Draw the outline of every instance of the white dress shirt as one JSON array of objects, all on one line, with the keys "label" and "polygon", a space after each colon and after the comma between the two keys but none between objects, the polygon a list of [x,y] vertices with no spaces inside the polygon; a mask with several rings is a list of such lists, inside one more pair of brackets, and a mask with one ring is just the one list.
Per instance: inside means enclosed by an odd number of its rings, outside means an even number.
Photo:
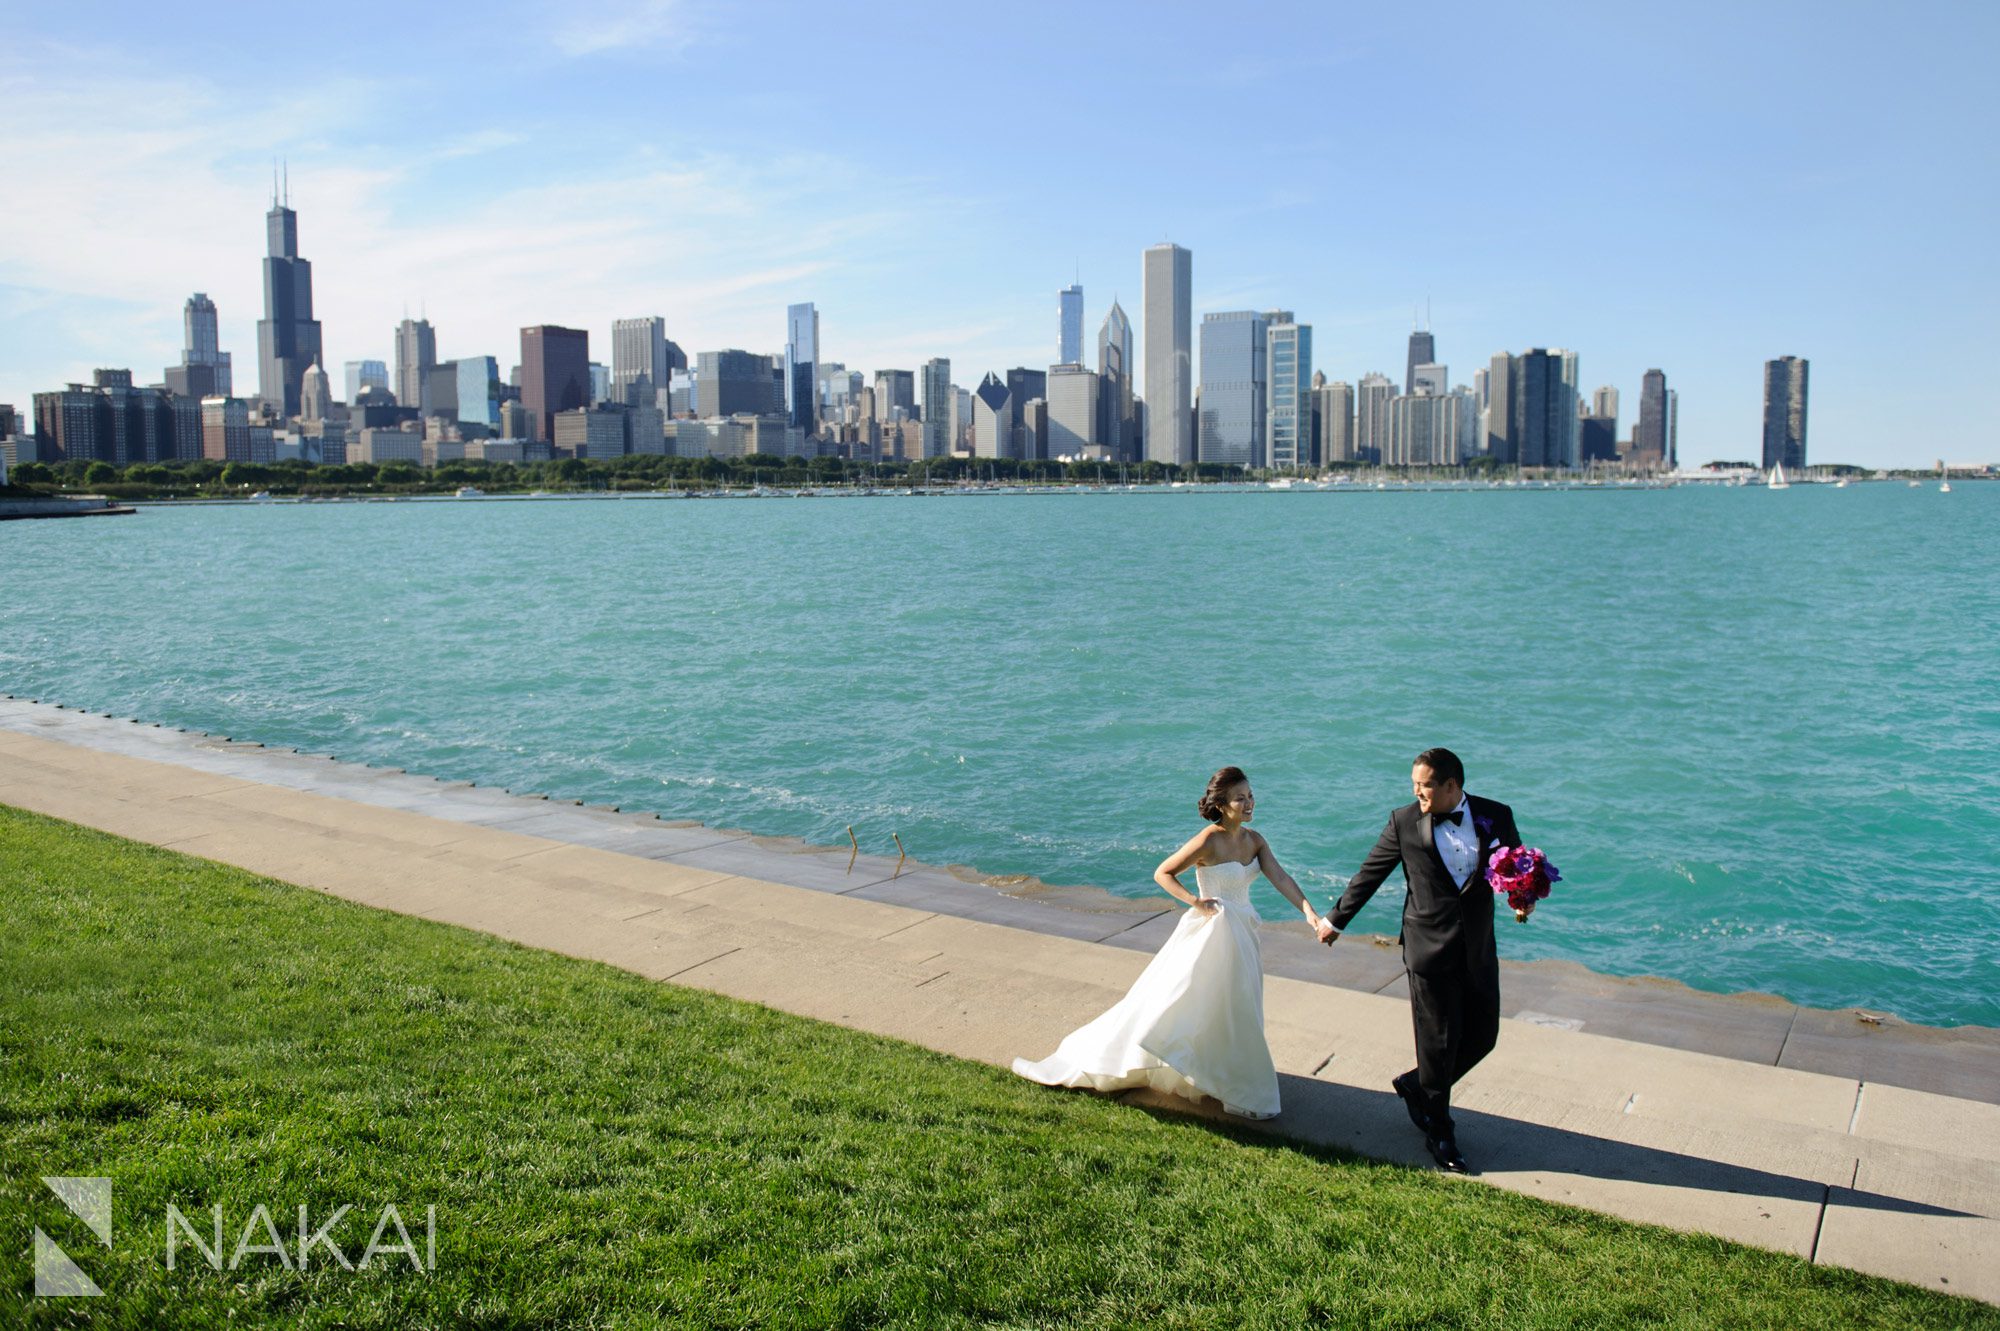
[{"label": "white dress shirt", "polygon": [[1462,890],[1477,866],[1478,852],[1478,834],[1472,823],[1469,800],[1463,794],[1456,810],[1462,814],[1459,823],[1455,824],[1438,817],[1432,818],[1434,843],[1453,882]]}]

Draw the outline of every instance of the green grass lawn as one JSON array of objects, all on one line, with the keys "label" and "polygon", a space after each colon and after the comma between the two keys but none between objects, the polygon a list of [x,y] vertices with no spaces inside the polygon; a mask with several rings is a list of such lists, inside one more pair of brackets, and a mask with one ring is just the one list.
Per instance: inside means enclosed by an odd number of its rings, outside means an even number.
[{"label": "green grass lawn", "polygon": [[[1545,1326],[2000,1326],[2000,1310],[1718,1241],[1627,1224],[1472,1184],[1027,1085],[1001,1070],[392,914],[0,806],[0,1213],[8,1264],[0,1322],[30,1326],[633,1327],[662,1325]],[[166,1207],[176,1205],[211,1244],[218,1202],[230,1252],[261,1202],[294,1256],[300,1205],[316,1230],[344,1202],[355,1206],[330,1237],[356,1262],[385,1204],[397,1206],[423,1255],[425,1206],[435,1206],[435,1268],[419,1273],[401,1252],[348,1272],[319,1247],[302,1273],[261,1251],[220,1272],[182,1239],[173,1272],[164,1266]],[[100,1300],[35,1299],[30,1252],[39,1225],[107,1292]],[[42,1175],[110,1176],[115,1239],[109,1252],[39,1183]]]}]

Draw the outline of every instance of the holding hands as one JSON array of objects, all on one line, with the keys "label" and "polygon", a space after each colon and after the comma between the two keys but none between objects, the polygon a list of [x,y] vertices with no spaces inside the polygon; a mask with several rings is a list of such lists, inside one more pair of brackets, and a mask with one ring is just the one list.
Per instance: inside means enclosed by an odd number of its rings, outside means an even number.
[{"label": "holding hands", "polygon": [[1199,812],[1211,822],[1158,866],[1153,877],[1161,889],[1203,917],[1215,916],[1223,903],[1214,897],[1192,893],[1179,881],[1179,874],[1190,868],[1196,868],[1198,893],[1201,867],[1231,865],[1261,873],[1303,916],[1324,942],[1331,927],[1319,917],[1291,876],[1281,866],[1263,836],[1246,826],[1254,815],[1255,801],[1248,779],[1239,768],[1225,767],[1216,773],[1198,804]]}]

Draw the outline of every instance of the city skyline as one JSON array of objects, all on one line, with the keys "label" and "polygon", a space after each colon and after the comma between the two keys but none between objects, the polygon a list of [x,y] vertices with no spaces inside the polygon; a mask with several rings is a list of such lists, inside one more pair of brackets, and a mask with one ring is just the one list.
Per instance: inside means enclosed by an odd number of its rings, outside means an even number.
[{"label": "city skyline", "polygon": [[[1314,329],[1313,367],[1352,385],[1376,369],[1395,376],[1428,298],[1437,356],[1464,382],[1496,353],[1560,346],[1581,353],[1585,388],[1612,384],[1636,402],[1646,370],[1663,368],[1675,390],[1681,463],[1758,456],[1765,361],[1792,354],[1815,362],[1812,457],[1898,466],[1994,452],[1992,427],[1944,414],[1921,389],[1936,378],[1980,382],[1997,348],[1979,315],[1997,285],[1980,224],[1994,212],[1994,147],[1975,131],[1991,103],[1966,54],[2000,20],[1953,6],[1950,40],[1918,24],[1883,35],[1857,11],[1698,12],[1662,28],[1579,9],[1548,9],[1512,36],[1471,8],[1446,7],[1427,46],[1387,19],[1273,7],[1269,32],[1242,32],[1186,9],[1163,35],[1124,9],[1077,19],[1063,60],[1033,50],[1039,5],[997,40],[1025,63],[1024,97],[992,108],[943,91],[952,80],[922,67],[892,97],[732,92],[729,75],[766,39],[777,55],[799,39],[784,22],[755,22],[698,4],[477,26],[451,7],[395,29],[407,77],[379,60],[391,10],[363,5],[312,64],[225,77],[210,70],[259,67],[247,34],[194,61],[162,15],[116,5],[81,45],[50,6],[17,7],[21,57],[5,78],[0,160],[17,189],[0,236],[0,400],[15,404],[111,365],[150,383],[181,358],[183,305],[207,292],[244,393],[263,296],[256,260],[273,156],[287,161],[329,374],[353,360],[392,360],[398,318],[419,311],[435,326],[439,361],[493,354],[507,370],[520,328],[547,324],[588,330],[607,361],[613,320],[658,313],[680,347],[783,352],[785,307],[811,302],[822,320],[821,357],[868,371],[948,358],[968,391],[989,371],[1050,365],[1052,294],[1080,283],[1087,331],[1118,303],[1141,311],[1141,251],[1167,237],[1194,252],[1191,312],[1285,308]],[[1366,210],[1328,207],[1366,163],[1346,146],[1397,123],[1395,89],[1420,76],[1431,92],[1439,55],[1491,46],[1509,62],[1506,78],[1469,60],[1428,108],[1441,141],[1469,145],[1423,163],[1382,163]],[[1281,173],[1263,145],[1198,124],[1201,89],[1292,83],[1315,105]],[[965,172],[980,140],[1005,131],[1038,144],[1027,180],[1054,194],[1091,180],[1109,207],[1048,216]],[[1476,143],[1493,115],[1548,121],[1566,150],[1530,180],[1490,169]],[[511,82],[504,109],[472,109],[414,72],[449,45],[496,75],[534,69],[547,80]],[[550,150],[567,134],[598,132],[625,111],[664,126],[606,164],[572,162]],[[1440,210],[1398,203],[1398,184],[1452,163],[1478,186],[1475,207]],[[1125,115],[1111,156],[1043,129],[1114,106]],[[1085,56],[1105,70],[1045,109],[1032,94]],[[997,34],[948,14],[924,40],[968,48]],[[1153,79],[1168,43],[1203,53],[1192,69]],[[935,88],[949,111],[933,124],[907,114],[908,100]],[[778,132],[803,111],[814,115],[810,145]],[[1838,90],[1866,73],[1863,105]]]}]

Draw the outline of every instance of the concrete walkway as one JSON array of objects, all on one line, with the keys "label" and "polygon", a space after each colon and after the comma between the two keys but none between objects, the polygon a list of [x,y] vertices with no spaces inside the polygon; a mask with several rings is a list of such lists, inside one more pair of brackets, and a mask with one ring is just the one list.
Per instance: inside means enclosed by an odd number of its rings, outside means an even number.
[{"label": "concrete walkway", "polygon": [[[1018,899],[939,870],[836,852],[373,769],[0,698],[0,801],[377,906],[438,920],[996,1064],[1049,1052],[1064,1033],[1116,1001],[1172,919],[1157,905],[1082,890]],[[1573,968],[1508,967],[1501,1045],[1454,1097],[1462,1145],[1487,1184],[1647,1222],[1695,1230],[2000,1304],[2000,1031],[1937,1031],[1590,976]],[[1394,953],[1351,939],[1351,951],[1315,952],[1302,927],[1268,934],[1267,1020],[1287,1112],[1265,1130],[1427,1168],[1429,1159],[1386,1083],[1411,1062],[1409,1021]],[[1599,1032],[1621,1024],[1652,1028],[1652,1040]],[[1162,1109],[1186,1103],[1135,1094]]]}]

